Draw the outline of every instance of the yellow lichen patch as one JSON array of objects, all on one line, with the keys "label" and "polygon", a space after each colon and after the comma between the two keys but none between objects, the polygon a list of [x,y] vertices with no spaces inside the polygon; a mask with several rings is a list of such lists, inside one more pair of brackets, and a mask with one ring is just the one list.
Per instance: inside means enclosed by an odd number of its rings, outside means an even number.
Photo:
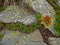
[{"label": "yellow lichen patch", "polygon": [[15,32],[13,32],[12,35],[14,37],[18,36],[19,33]]},{"label": "yellow lichen patch", "polygon": [[7,20],[13,20],[11,19],[15,17],[8,17]]},{"label": "yellow lichen patch", "polygon": [[24,38],[21,38],[20,41],[23,42],[24,42]]},{"label": "yellow lichen patch", "polygon": [[8,8],[9,10],[13,10],[15,7],[16,6],[10,5]]},{"label": "yellow lichen patch", "polygon": [[29,40],[32,38],[29,36],[26,38]]},{"label": "yellow lichen patch", "polygon": [[22,11],[21,10],[17,10],[18,13]]},{"label": "yellow lichen patch", "polygon": [[16,11],[19,13],[20,12],[24,12],[22,11],[24,10],[20,9]]},{"label": "yellow lichen patch", "polygon": [[41,18],[42,21],[41,24],[44,24],[47,29],[51,24],[52,22],[52,17],[51,17],[47,15],[46,16]]}]

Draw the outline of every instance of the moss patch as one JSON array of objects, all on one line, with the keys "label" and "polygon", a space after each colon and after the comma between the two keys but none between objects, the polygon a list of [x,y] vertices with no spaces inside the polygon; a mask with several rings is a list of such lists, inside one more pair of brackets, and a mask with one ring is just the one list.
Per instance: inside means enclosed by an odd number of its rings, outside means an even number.
[{"label": "moss patch", "polygon": [[54,26],[56,32],[60,37],[60,9],[59,11],[60,7],[57,7],[56,10],[56,22]]},{"label": "moss patch", "polygon": [[38,13],[35,13],[35,16],[38,21],[39,19],[40,21],[41,17],[40,13],[36,12]]},{"label": "moss patch", "polygon": [[0,39],[2,39],[4,35],[2,34],[0,34]]},{"label": "moss patch", "polygon": [[0,6],[0,11],[2,11],[6,9],[6,7],[4,7]]},{"label": "moss patch", "polygon": [[24,33],[30,33],[34,31],[36,31],[34,30],[41,26],[40,22],[36,22],[36,23],[29,25],[27,25],[27,26],[21,23],[17,23],[7,24],[3,25],[5,26],[5,28],[12,30],[18,30]]}]

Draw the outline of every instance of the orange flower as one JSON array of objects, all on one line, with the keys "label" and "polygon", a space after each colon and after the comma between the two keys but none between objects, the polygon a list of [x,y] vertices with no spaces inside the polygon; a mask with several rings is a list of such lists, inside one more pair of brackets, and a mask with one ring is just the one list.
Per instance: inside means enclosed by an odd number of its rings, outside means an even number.
[{"label": "orange flower", "polygon": [[52,21],[52,18],[50,16],[46,15],[46,16],[41,18],[42,22],[42,24],[44,24],[46,28],[50,27],[48,26],[51,25]]}]

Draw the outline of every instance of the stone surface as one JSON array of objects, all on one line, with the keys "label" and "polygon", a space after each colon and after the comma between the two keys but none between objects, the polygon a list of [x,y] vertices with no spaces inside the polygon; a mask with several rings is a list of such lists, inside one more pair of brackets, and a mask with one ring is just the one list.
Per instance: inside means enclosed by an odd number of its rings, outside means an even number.
[{"label": "stone surface", "polygon": [[24,3],[26,3],[30,5],[30,7],[32,7],[35,11],[40,13],[42,17],[45,17],[47,15],[51,17],[52,18],[51,22],[52,24],[47,28],[54,34],[55,34],[54,30],[54,26],[53,28],[55,21],[55,12],[52,6],[45,0],[24,0]]},{"label": "stone surface", "polygon": [[60,0],[57,0],[56,4],[57,3],[60,7]]},{"label": "stone surface", "polygon": [[18,6],[11,5],[7,7],[7,9],[0,14],[0,21],[6,23],[14,23],[18,22],[22,23],[26,25],[31,24],[35,22],[36,22],[36,17],[35,19],[34,15],[31,15],[25,11],[21,8],[18,8]]},{"label": "stone surface", "polygon": [[34,32],[30,34],[20,33],[22,32],[16,31],[12,31],[6,30],[4,37],[3,37],[1,42],[0,40],[0,44],[3,45],[9,45],[7,44],[12,45],[46,45],[48,44],[44,43],[41,35],[39,31],[40,30],[37,30]]},{"label": "stone surface", "polygon": [[60,38],[50,37],[49,36],[49,40],[48,38],[50,44],[53,45],[60,45]]}]

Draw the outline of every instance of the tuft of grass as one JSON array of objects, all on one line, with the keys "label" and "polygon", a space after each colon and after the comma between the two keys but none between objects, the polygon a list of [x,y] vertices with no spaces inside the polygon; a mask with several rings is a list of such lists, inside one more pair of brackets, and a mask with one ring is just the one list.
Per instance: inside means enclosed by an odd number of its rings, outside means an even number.
[{"label": "tuft of grass", "polygon": [[56,22],[54,26],[56,32],[60,37],[60,9],[59,11],[60,8],[58,6],[56,9]]}]

